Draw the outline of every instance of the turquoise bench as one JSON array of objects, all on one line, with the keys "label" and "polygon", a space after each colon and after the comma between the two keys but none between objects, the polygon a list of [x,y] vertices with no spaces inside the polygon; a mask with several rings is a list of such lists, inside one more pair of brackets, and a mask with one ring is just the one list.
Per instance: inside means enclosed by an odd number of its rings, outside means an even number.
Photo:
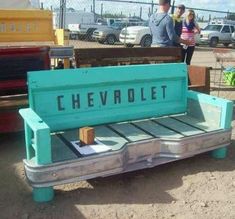
[{"label": "turquoise bench", "polygon": [[[192,91],[188,91],[187,66],[182,63],[175,64],[158,64],[106,67],[101,67],[31,72],[28,75],[29,99],[30,108],[21,109],[20,113],[24,120],[25,130],[26,152],[27,156],[24,162],[26,176],[33,189],[34,201],[43,202],[52,200],[54,195],[53,186],[99,177],[107,176],[151,167],[189,157],[208,151],[212,151],[213,156],[217,158],[224,158],[226,154],[226,147],[230,144],[231,136],[232,102],[230,101]],[[94,126],[96,145],[79,147],[78,129],[85,126]]]}]

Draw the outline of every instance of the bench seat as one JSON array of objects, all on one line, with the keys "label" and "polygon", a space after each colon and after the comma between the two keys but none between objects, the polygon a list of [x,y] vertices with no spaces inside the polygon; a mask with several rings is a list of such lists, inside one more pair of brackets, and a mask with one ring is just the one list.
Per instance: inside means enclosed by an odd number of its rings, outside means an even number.
[{"label": "bench seat", "polygon": [[[33,188],[34,200],[39,202],[52,200],[53,196],[53,186],[98,177],[105,176],[147,168],[193,156],[203,152],[212,151],[215,158],[224,158],[226,154],[226,148],[231,142],[231,123],[233,102],[227,100],[188,90],[187,69],[186,64],[166,64],[104,67],[50,71],[32,72],[28,74],[29,94],[29,108],[20,110],[20,114],[24,118],[25,126],[26,153],[27,157],[24,161],[26,176]],[[89,125],[95,128],[95,139],[98,145],[79,147],[79,129]]]},{"label": "bench seat", "polygon": [[[50,186],[74,182],[78,180],[84,180],[96,177],[100,177],[127,172],[144,168],[151,167],[181,159],[187,158],[200,153],[223,147],[230,143],[231,134],[231,130],[224,130],[218,127],[213,127],[209,124],[198,120],[187,115],[177,115],[159,118],[155,118],[97,126],[95,128],[95,137],[96,141],[105,145],[109,148],[105,151],[98,152],[94,151],[87,154],[81,154],[71,143],[78,140],[78,130],[74,129],[51,134],[52,142],[52,164],[44,167],[35,165],[33,161],[24,160],[27,175],[31,185],[35,187]],[[69,164],[70,171],[66,170]]]},{"label": "bench seat", "polygon": [[[35,164],[34,158],[30,160],[24,160],[27,177],[31,185],[38,188],[59,185],[65,183],[69,183],[92,178],[105,176],[127,172],[144,168],[151,167],[196,155],[200,153],[217,149],[229,145],[231,137],[231,129],[225,130],[221,127],[217,120],[220,116],[221,112],[218,106],[210,107],[204,105],[205,108],[203,115],[207,114],[205,111],[214,112],[213,117],[203,117],[196,113],[198,115],[190,115],[190,111],[195,109],[195,102],[189,102],[188,113],[161,117],[130,121],[94,126],[95,132],[95,139],[98,144],[107,146],[106,151],[94,151],[87,153],[82,153],[74,147],[74,142],[79,142],[78,129],[72,129],[51,133],[52,160],[52,164],[44,166]],[[197,112],[201,110],[196,107]],[[66,170],[69,166],[70,171]]]}]

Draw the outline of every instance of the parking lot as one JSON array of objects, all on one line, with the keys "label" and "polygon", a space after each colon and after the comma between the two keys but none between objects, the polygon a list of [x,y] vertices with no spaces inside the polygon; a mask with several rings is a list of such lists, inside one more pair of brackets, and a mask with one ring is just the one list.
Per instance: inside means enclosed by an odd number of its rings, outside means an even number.
[{"label": "parking lot", "polygon": [[[235,218],[235,132],[232,135],[232,144],[229,148],[228,156],[222,160],[216,160],[211,158],[210,154],[204,154],[176,162],[163,165],[153,168],[120,175],[111,177],[95,179],[56,187],[56,192],[55,199],[49,203],[40,204],[32,202],[31,190],[25,179],[24,170],[22,160],[25,156],[24,137],[24,132],[4,135],[0,135],[0,152],[1,156],[0,163],[0,218],[24,218],[41,218],[76,218],[83,219],[87,218],[106,219],[115,218],[119,219],[132,218],[144,218],[148,219],[157,218],[170,218],[189,219],[207,218],[211,219],[230,218]],[[192,65],[208,66],[214,68],[211,72],[211,80],[212,94],[227,98],[231,100],[235,100],[235,93],[234,88],[217,84],[220,77],[220,69],[221,65],[217,63],[211,47],[197,47],[192,60]],[[70,41],[70,45],[74,45],[77,48],[111,47],[109,45],[104,45],[93,42],[78,41]],[[235,123],[233,120],[233,128]]]}]

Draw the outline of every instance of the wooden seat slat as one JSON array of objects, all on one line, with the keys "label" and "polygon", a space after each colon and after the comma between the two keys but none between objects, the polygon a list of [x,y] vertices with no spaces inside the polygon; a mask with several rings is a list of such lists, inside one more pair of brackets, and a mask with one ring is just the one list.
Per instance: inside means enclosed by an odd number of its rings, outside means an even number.
[{"label": "wooden seat slat", "polygon": [[134,142],[144,140],[153,138],[152,136],[141,130],[137,128],[131,124],[127,122],[128,123],[118,123],[109,125],[112,129],[126,137],[130,142]]},{"label": "wooden seat slat", "polygon": [[154,121],[148,120],[142,120],[144,121],[139,121],[133,122],[136,126],[140,127],[140,128],[145,130],[153,135],[158,138],[170,138],[175,139],[184,137],[184,136],[176,132],[161,125],[153,122]]},{"label": "wooden seat slat", "polygon": [[192,126],[205,131],[208,132],[212,131],[219,130],[218,126],[213,126],[210,122],[210,124],[205,121],[200,121],[197,119],[187,115],[179,115],[181,116],[176,116],[172,117],[185,123]]},{"label": "wooden seat slat", "polygon": [[160,124],[166,126],[168,128],[172,129],[177,132],[185,136],[191,136],[199,134],[201,134],[205,133],[205,132],[201,130],[186,124],[171,118],[158,118],[160,119],[155,119],[153,120]]}]

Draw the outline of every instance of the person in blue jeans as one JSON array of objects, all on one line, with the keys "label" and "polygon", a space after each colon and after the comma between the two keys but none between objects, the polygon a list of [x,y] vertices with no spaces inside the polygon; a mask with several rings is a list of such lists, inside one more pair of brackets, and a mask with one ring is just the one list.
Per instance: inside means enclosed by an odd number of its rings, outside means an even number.
[{"label": "person in blue jeans", "polygon": [[149,25],[152,35],[152,47],[166,47],[173,46],[175,42],[176,44],[182,43],[188,45],[190,42],[186,40],[181,39],[175,32],[174,27],[174,23],[172,18],[168,13],[169,10],[171,5],[170,4],[170,0],[159,0],[159,8],[157,12],[150,16]]}]

